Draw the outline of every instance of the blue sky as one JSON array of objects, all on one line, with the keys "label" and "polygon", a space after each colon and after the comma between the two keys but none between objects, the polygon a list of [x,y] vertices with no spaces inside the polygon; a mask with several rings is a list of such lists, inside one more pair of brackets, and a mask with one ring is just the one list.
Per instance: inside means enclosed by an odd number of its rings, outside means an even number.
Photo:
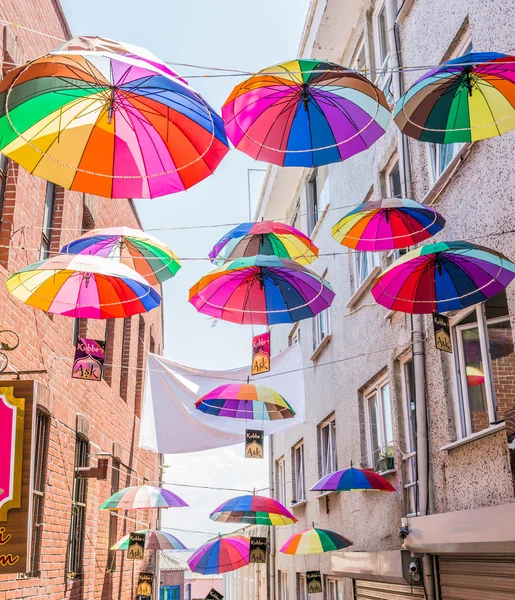
[{"label": "blue sky", "polygon": [[[296,57],[309,0],[193,0],[87,0],[60,0],[74,35],[98,35],[143,46],[165,61],[253,71]],[[186,192],[153,200],[137,202],[144,228],[150,230],[181,257],[204,257],[229,227],[214,227],[169,231],[163,229],[241,222],[248,219],[247,168],[265,169],[267,164],[255,162],[237,151],[231,151],[214,175]],[[189,287],[211,267],[209,261],[185,260],[179,274],[164,285],[165,356],[182,363],[203,368],[230,368],[249,363],[252,329],[228,323],[213,321],[198,313],[187,301]],[[243,447],[236,446],[206,453],[166,457],[167,469],[166,480],[174,482],[249,489],[268,486],[267,461],[243,459]],[[186,499],[192,508],[164,511],[164,526],[217,533],[221,526],[208,519],[208,513],[226,499],[238,493],[173,487],[175,491]],[[208,70],[177,66],[176,70],[218,111],[231,90],[242,79],[234,77],[204,78]],[[257,203],[262,177],[262,173],[251,173],[251,196],[253,204]],[[176,533],[190,547],[204,542],[207,536]]]}]

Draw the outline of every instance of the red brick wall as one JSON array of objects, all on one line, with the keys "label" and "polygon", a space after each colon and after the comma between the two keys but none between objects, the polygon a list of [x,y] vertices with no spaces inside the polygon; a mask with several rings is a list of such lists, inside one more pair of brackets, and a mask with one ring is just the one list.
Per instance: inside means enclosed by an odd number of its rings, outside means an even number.
[{"label": "red brick wall", "polygon": [[[20,346],[9,354],[10,365],[7,370],[46,370],[47,373],[32,376],[46,386],[40,401],[51,414],[48,460],[42,530],[41,577],[32,579],[18,579],[12,576],[0,575],[0,600],[43,598],[47,600],[77,599],[86,600],[123,600],[135,597],[135,583],[138,571],[146,569],[144,563],[128,561],[119,552],[114,573],[108,572],[108,545],[109,515],[97,508],[111,493],[111,470],[106,481],[88,480],[84,575],[75,581],[66,582],[66,559],[71,510],[76,421],[79,413],[89,422],[90,466],[96,465],[96,452],[113,452],[121,462],[120,487],[142,483],[144,477],[153,483],[159,478],[158,455],[138,449],[140,422],[136,402],[139,397],[138,344],[139,322],[137,317],[132,319],[133,332],[126,368],[126,383],[120,385],[123,320],[115,320],[112,347],[107,350],[113,366],[109,367],[111,383],[71,380],[70,375],[74,348],[72,344],[73,319],[57,316],[51,317],[8,296],[4,283],[9,275],[27,264],[38,260],[46,183],[11,163],[0,231],[0,247],[12,244],[14,248],[0,248],[0,327],[14,329],[20,337]],[[1,0],[0,19],[24,25],[57,37],[68,38],[69,33],[55,0]],[[60,191],[56,197],[54,225],[62,226],[62,231],[53,231],[50,247],[54,250],[80,235],[83,217],[83,194]],[[86,202],[97,227],[121,225],[140,227],[132,202],[125,200],[115,200],[87,197]],[[7,53],[18,62],[31,59],[58,45],[58,41],[16,28],[6,27]],[[118,520],[118,537],[131,530],[143,528],[155,519],[155,514],[138,514],[134,511],[121,514]],[[162,349],[162,325],[160,308],[144,315],[146,344],[150,338],[150,326],[158,347]],[[106,322],[89,320],[80,327],[90,338],[105,339]],[[119,396],[122,387],[126,393],[126,401]],[[143,350],[145,361],[147,350],[145,346]]]}]

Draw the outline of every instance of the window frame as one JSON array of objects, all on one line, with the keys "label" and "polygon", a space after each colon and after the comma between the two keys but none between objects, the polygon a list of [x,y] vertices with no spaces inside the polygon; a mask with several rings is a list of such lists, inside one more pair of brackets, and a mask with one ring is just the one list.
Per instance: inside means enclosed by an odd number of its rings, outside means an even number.
[{"label": "window frame", "polygon": [[0,222],[2,218],[5,199],[5,195],[7,190],[8,176],[9,172],[10,160],[5,154],[0,153]]},{"label": "window frame", "polygon": [[71,518],[66,563],[66,567],[69,578],[74,579],[83,575],[83,564],[86,528],[87,510],[88,478],[78,478],[76,469],[80,467],[87,467],[89,463],[89,450],[90,444],[88,439],[77,433],[75,447],[74,470],[74,477],[72,495],[72,503]]},{"label": "window frame", "polygon": [[[392,445],[394,440],[387,440],[386,424],[384,410],[384,399],[381,391],[387,386],[389,390],[389,408],[392,431],[392,439],[393,437],[393,421],[391,407],[391,388],[388,373],[382,377],[372,386],[368,388],[364,395],[365,426],[367,446],[367,466],[375,470],[378,461],[374,461],[374,455],[377,451],[382,452]],[[376,403],[378,407],[378,417],[379,425],[377,433],[379,447],[375,451],[372,446],[372,430],[370,406],[370,401],[374,396],[380,401]]]},{"label": "window frame", "polygon": [[[356,291],[360,289],[368,280],[376,268],[381,268],[381,254],[377,252],[353,251],[354,263],[354,271],[356,282]],[[362,273],[362,265],[366,260],[366,272]]]},{"label": "window frame", "polygon": [[306,189],[307,235],[311,236],[317,225],[319,218],[318,196],[317,181],[317,171],[316,168],[311,171],[306,180]]},{"label": "window frame", "polygon": [[[365,35],[363,32],[356,45],[356,50],[355,50],[351,65],[352,70],[362,74],[366,74],[367,68],[367,60],[365,42]],[[359,59],[363,53],[364,61],[362,68],[359,64]]]},{"label": "window frame", "polygon": [[288,585],[288,571],[279,570],[279,587],[280,589],[279,600],[289,600]]},{"label": "window frame", "polygon": [[[293,487],[292,485],[293,497],[292,504],[297,504],[306,501],[307,497],[306,495],[305,472],[304,445],[304,440],[301,440],[292,447],[292,459]],[[300,466],[298,462],[299,458],[300,455]],[[300,472],[301,477],[298,476]]]},{"label": "window frame", "polygon": [[284,456],[276,460],[277,485],[277,489],[276,500],[286,507],[287,496],[286,495],[286,465]]},{"label": "window frame", "polygon": [[[118,518],[117,511],[109,511],[108,549],[107,572],[116,572],[116,560],[117,550],[111,550],[112,546],[118,541]],[[121,462],[113,458],[111,466],[111,494],[113,494],[120,490],[120,478]]]},{"label": "window frame", "polygon": [[[380,0],[377,4],[372,15],[373,25],[373,32],[376,76],[374,80],[375,85],[381,89],[384,93],[388,103],[392,104],[394,100],[390,89],[392,82],[392,73],[388,70],[391,57],[391,50],[389,46],[388,31],[389,26],[385,0]],[[385,33],[385,39],[386,55],[382,57],[381,31],[380,22],[380,16],[384,12],[384,20],[386,28]]]},{"label": "window frame", "polygon": [[[344,590],[343,588],[344,582],[343,578],[341,578],[330,576],[325,576],[325,600],[339,600],[339,593],[341,590],[341,598],[344,599]],[[334,594],[330,591],[333,589],[334,590]]]},{"label": "window frame", "polygon": [[40,261],[50,257],[52,236],[52,227],[54,219],[54,214],[56,202],[56,195],[57,187],[54,183],[47,181],[45,193],[45,201],[43,214],[40,249]]},{"label": "window frame", "polygon": [[[319,431],[320,453],[320,477],[323,477],[338,470],[336,430],[336,420],[334,414],[321,422],[318,427]],[[328,427],[327,448],[325,448],[323,431]],[[329,461],[331,464],[329,470],[326,468]]]},{"label": "window frame", "polygon": [[292,328],[288,336],[288,347],[290,347],[296,344],[300,343],[301,332],[300,329],[300,322],[297,322]]},{"label": "window frame", "polygon": [[406,505],[408,508],[407,517],[418,516],[418,486],[416,466],[416,458],[417,454],[416,441],[416,432],[414,429],[411,417],[411,401],[415,402],[415,397],[411,398],[408,364],[413,362],[413,356],[410,354],[400,359],[400,365],[402,392],[402,400],[404,424],[405,448],[406,451],[403,457],[406,467],[406,482],[404,486],[406,497]]},{"label": "window frame", "polygon": [[297,600],[308,600],[307,583],[307,578],[305,572],[296,572],[297,582]]}]

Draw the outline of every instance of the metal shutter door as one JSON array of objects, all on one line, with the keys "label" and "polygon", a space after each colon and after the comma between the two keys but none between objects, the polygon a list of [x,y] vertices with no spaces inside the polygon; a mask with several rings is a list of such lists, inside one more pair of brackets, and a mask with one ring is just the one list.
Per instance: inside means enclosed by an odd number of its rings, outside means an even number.
[{"label": "metal shutter door", "polygon": [[371,581],[355,580],[355,600],[408,600],[425,599],[424,591],[422,586],[411,587],[407,585],[394,584]]},{"label": "metal shutter door", "polygon": [[443,555],[438,557],[440,587],[441,593],[441,600],[515,600],[515,555]]}]

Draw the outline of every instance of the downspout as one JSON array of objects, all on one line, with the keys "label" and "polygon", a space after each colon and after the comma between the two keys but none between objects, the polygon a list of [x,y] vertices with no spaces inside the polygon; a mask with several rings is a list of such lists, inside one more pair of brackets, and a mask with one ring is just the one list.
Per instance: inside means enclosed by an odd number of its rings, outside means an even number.
[{"label": "downspout", "polygon": [[[269,527],[270,545],[268,562],[267,597],[268,600],[275,600],[276,596],[275,567],[275,547],[276,549],[275,531],[275,527]],[[273,438],[272,434],[269,438],[269,447],[268,451],[269,457],[269,487],[270,497],[275,497],[274,482],[274,475]]]},{"label": "downspout", "polygon": [[[422,315],[413,315],[412,322],[412,353],[415,384],[417,467],[418,489],[418,511],[421,516],[428,515],[429,481],[429,463],[425,366],[424,323]],[[394,100],[397,101],[403,93],[403,83],[399,59],[400,50],[396,35],[397,19],[395,0],[385,0],[385,7],[388,26],[388,40],[391,55],[389,65],[392,70],[392,79]],[[409,149],[407,141],[401,132],[397,129],[399,162],[402,176],[403,192],[406,198],[411,198],[411,171],[409,161]],[[427,600],[435,600],[435,582],[432,555],[424,554],[422,560],[424,589]]]}]

